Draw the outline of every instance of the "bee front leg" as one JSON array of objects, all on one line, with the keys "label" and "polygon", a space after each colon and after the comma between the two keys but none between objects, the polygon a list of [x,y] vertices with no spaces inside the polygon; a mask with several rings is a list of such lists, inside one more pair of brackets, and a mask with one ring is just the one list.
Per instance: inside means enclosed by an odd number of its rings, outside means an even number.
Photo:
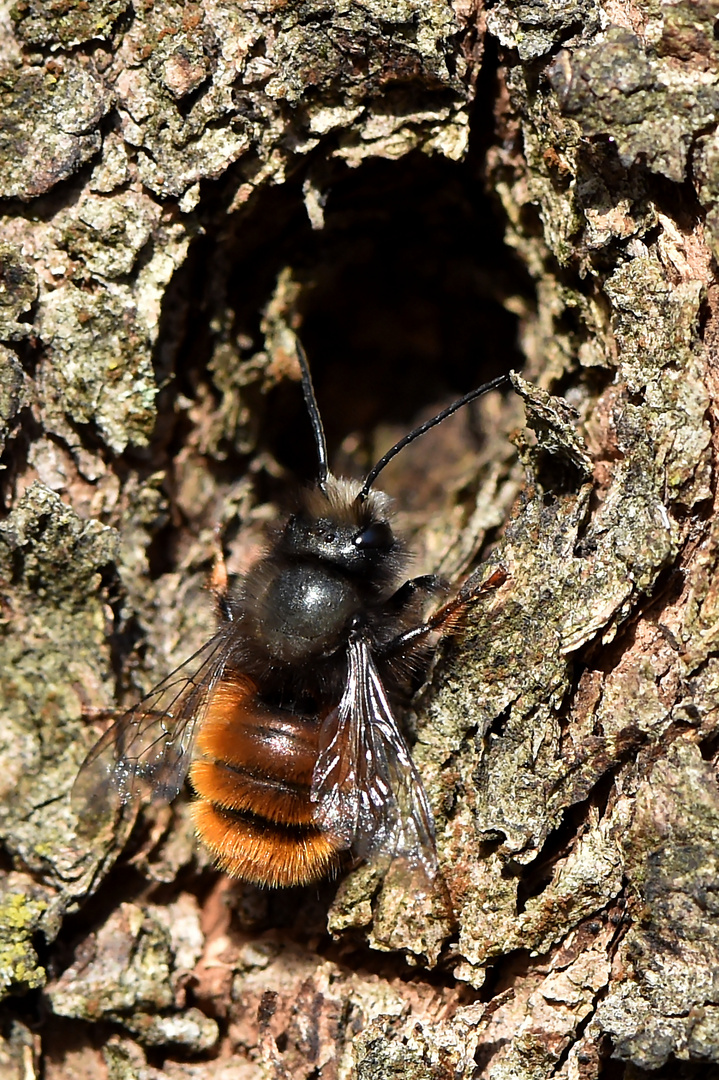
[{"label": "bee front leg", "polygon": [[401,614],[418,602],[420,596],[447,592],[448,584],[444,579],[436,575],[423,575],[405,582],[387,601],[386,610],[392,613]]},{"label": "bee front leg", "polygon": [[375,648],[376,654],[383,658],[387,658],[410,650],[433,632],[450,633],[460,621],[465,610],[469,605],[470,601],[458,598],[443,606],[434,616],[424,622],[400,634]]},{"label": "bee front leg", "polygon": [[[506,581],[507,573],[501,566],[475,590],[463,591],[456,597],[444,605],[431,617],[417,626],[405,631],[389,641],[376,647],[378,656],[387,657],[407,651],[419,643],[431,633],[450,634],[458,628],[466,612],[476,599],[486,592],[497,588]],[[433,580],[440,583],[441,579],[428,576],[409,581],[391,598],[390,603],[410,585]],[[414,589],[411,595],[417,595]],[[419,588],[427,587],[420,584]]]}]

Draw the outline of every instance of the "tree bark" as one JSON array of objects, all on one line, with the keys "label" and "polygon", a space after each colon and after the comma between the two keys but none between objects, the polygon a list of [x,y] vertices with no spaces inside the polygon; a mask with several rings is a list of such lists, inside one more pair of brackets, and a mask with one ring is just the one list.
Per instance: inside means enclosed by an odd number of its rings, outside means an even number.
[{"label": "tree bark", "polygon": [[[1,1076],[145,1078],[574,1078],[703,1075],[719,1058],[719,851],[716,461],[719,48],[712,6],[699,2],[493,4],[486,13],[477,0],[256,0],[16,2],[0,23],[0,245],[1,587],[0,892]],[[479,583],[501,566],[505,584],[477,600],[460,632],[445,642],[406,719],[436,818],[443,888],[427,896],[395,865],[384,878],[372,864],[316,889],[269,893],[224,879],[195,844],[184,795],[171,808],[149,805],[121,836],[81,831],[67,794],[106,711],[125,707],[201,646],[215,626],[206,586],[219,526],[232,572],[250,565],[297,478],[312,476],[312,445],[291,359],[295,330],[310,355],[335,470],[359,475],[417,419],[500,371],[522,367],[513,395],[488,397],[400,455],[385,479],[422,570]]]}]

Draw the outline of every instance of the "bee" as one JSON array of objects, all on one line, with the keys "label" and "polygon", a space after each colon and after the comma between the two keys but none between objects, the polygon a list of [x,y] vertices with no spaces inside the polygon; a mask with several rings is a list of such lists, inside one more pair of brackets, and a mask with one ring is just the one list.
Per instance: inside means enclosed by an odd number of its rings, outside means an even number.
[{"label": "bee", "polygon": [[[397,585],[409,554],[393,529],[390,499],[372,486],[384,467],[404,447],[470,401],[507,381],[503,375],[464,396],[397,442],[360,482],[334,477],[329,470],[326,442],[306,357],[298,341],[302,387],[318,454],[318,478],[236,591],[217,586],[220,626],[213,638],[111,726],[87,755],[73,788],[73,803],[81,820],[94,822],[142,799],[173,800],[188,776],[195,794],[192,813],[197,834],[225,873],[259,885],[277,887],[305,885],[337,872],[347,859],[405,859],[432,878],[437,872],[434,820],[423,784],[390,704],[414,668],[427,658],[433,639],[453,629],[476,594],[458,596],[426,619],[421,612],[442,586],[435,576],[418,577]],[[489,584],[503,580],[497,571]]]}]

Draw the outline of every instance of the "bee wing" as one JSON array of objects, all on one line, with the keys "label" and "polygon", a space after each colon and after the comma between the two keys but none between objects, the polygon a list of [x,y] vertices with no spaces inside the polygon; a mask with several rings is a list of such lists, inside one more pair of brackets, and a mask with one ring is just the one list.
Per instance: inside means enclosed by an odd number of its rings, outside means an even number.
[{"label": "bee wing", "polygon": [[336,836],[363,856],[381,853],[390,857],[403,857],[414,863],[420,863],[431,877],[437,872],[433,817],[421,779],[392,711],[366,639],[358,637],[350,641],[348,652],[348,678],[340,704],[325,720],[320,737],[320,751],[313,776],[312,799],[316,804],[315,820],[320,827]]},{"label": "bee wing", "polygon": [[223,673],[230,646],[229,628],[224,628],[160,683],[136,705],[120,716],[91,749],[80,769],[72,790],[73,807],[80,821],[105,817],[110,812],[116,813],[124,804],[143,798],[171,801],[180,790],[190,765],[196,731],[213,690]]}]

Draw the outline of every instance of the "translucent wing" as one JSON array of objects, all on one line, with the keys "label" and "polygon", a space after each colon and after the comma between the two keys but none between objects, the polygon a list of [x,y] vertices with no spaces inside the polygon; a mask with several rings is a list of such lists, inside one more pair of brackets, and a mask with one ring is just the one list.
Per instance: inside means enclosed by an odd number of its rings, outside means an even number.
[{"label": "translucent wing", "polygon": [[214,689],[222,675],[232,646],[231,627],[227,626],[157,686],[135,706],[120,716],[92,748],[80,769],[72,791],[73,807],[80,821],[93,821],[119,809],[124,804],[140,799],[172,800],[180,790],[190,765],[196,731]]},{"label": "translucent wing", "polygon": [[431,877],[437,872],[433,817],[421,779],[393,714],[366,639],[360,636],[350,640],[348,652],[348,679],[340,704],[325,720],[320,737],[320,751],[313,776],[312,799],[316,804],[315,818],[320,827],[335,835],[362,856],[382,854],[392,857],[400,856],[421,864]]}]

